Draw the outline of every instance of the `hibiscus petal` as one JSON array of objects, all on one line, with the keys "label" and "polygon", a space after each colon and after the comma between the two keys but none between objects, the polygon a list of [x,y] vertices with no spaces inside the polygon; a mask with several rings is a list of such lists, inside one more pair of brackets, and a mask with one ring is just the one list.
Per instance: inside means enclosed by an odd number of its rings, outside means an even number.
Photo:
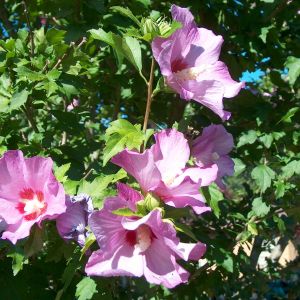
[{"label": "hibiscus petal", "polygon": [[[202,65],[208,65],[213,64],[218,61],[220,54],[221,49],[223,42],[223,37],[219,35],[215,35],[212,31],[205,28],[198,28],[198,38],[194,43],[196,47],[203,49],[203,50],[194,61],[194,64],[190,66],[192,67]],[[189,59],[189,56],[193,56],[193,55],[192,51],[185,59]],[[198,49],[194,47],[194,52]]]},{"label": "hibiscus petal", "polygon": [[190,151],[188,143],[186,139],[182,133],[174,129],[169,130],[164,130],[156,134],[155,135],[156,144],[152,148],[153,153],[156,164],[161,174],[162,180],[166,182],[174,179],[176,175],[180,174],[185,166],[188,160],[190,155]]},{"label": "hibiscus petal", "polygon": [[22,152],[18,150],[12,150],[4,153],[3,157],[0,160],[0,176],[1,180],[0,185],[0,197],[8,200],[17,202],[19,199],[19,193],[25,186],[24,172],[25,166],[24,158]]},{"label": "hibiscus petal", "polygon": [[209,65],[205,71],[201,73],[200,74],[197,78],[197,81],[210,80],[213,78],[215,80],[222,83],[224,88],[224,97],[229,98],[231,98],[237,95],[241,89],[245,86],[245,82],[237,82],[232,79],[229,73],[227,66],[223,62],[219,61],[218,60],[215,64]]},{"label": "hibiscus petal", "polygon": [[[188,177],[192,179],[193,182],[202,184],[200,185],[203,186],[207,186],[214,182],[217,177],[218,171],[218,167],[216,163],[212,165],[205,168],[194,167],[190,168],[186,168],[185,170],[176,180],[179,180],[180,178],[184,178]],[[175,186],[176,182],[175,180],[174,185]]]},{"label": "hibiscus petal", "polygon": [[178,256],[186,261],[191,260],[198,260],[205,254],[206,250],[206,245],[200,242],[194,243],[181,243],[181,242],[177,244],[170,242],[168,242],[168,245]]},{"label": "hibiscus petal", "polygon": [[16,207],[18,205],[14,202],[10,201],[8,201],[5,199],[0,198],[0,216],[9,224],[13,224],[20,221],[23,216],[18,210]]},{"label": "hibiscus petal", "polygon": [[145,262],[144,275],[148,282],[155,284],[161,284],[168,288],[172,288],[182,283],[188,282],[189,273],[176,263],[176,259],[172,254],[169,248],[159,239],[155,239],[152,243],[150,247],[145,253]]},{"label": "hibiscus petal", "polygon": [[194,22],[194,17],[191,12],[187,8],[183,8],[173,4],[171,7],[171,10],[172,18],[177,21],[181,23],[184,27],[189,25],[192,24],[196,25]]},{"label": "hibiscus petal", "polygon": [[88,261],[85,268],[85,271],[89,276],[93,275],[109,277],[112,276],[134,276],[141,277],[143,274],[143,257],[139,254],[134,252],[134,248],[126,245],[121,245],[113,251],[109,252],[100,250],[93,252]]},{"label": "hibiscus petal", "polygon": [[153,154],[151,150],[147,150],[142,153],[126,150],[124,150],[112,158],[112,162],[117,165],[123,168],[138,181],[143,191],[149,191],[155,188],[160,182],[161,178],[160,173],[155,164]]},{"label": "hibiscus petal", "polygon": [[13,244],[16,244],[19,239],[22,239],[28,236],[29,236],[31,228],[36,221],[35,220],[29,221],[23,219],[18,222],[19,223],[12,224],[7,226],[6,231],[4,231],[1,238],[10,240]]},{"label": "hibiscus petal", "polygon": [[187,176],[182,183],[174,187],[172,186],[168,186],[161,184],[155,191],[156,194],[168,205],[178,208],[186,207],[191,206],[196,213],[200,214],[211,210],[211,208],[205,205],[205,199],[199,192],[200,184],[194,182]]},{"label": "hibiscus petal", "polygon": [[91,214],[88,221],[90,227],[95,236],[100,247],[105,251],[109,251],[117,247],[123,243],[125,239],[126,233],[124,229],[122,228],[121,223],[122,217],[111,213],[103,209],[100,211],[96,211]]}]

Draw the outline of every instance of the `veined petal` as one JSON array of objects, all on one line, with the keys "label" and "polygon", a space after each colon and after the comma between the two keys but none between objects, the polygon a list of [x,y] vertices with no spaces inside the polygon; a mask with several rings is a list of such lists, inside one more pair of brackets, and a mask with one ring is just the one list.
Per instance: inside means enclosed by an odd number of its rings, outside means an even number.
[{"label": "veined petal", "polygon": [[135,276],[139,277],[143,275],[143,255],[136,253],[134,253],[135,249],[125,244],[126,245],[121,245],[117,248],[110,252],[106,251],[100,250],[93,252],[88,261],[85,268],[85,272],[89,275],[94,275],[107,277],[114,276]]},{"label": "veined petal", "polygon": [[150,191],[156,187],[160,183],[161,179],[160,173],[155,164],[153,154],[151,150],[147,150],[142,153],[126,150],[124,150],[112,158],[112,162],[117,165],[123,168],[138,181],[143,191]]},{"label": "veined petal", "polygon": [[179,265],[178,265],[174,256],[169,249],[161,240],[157,239],[153,241],[153,242],[150,248],[146,251],[145,256],[145,264],[144,275],[148,282],[156,284],[161,284],[168,288],[172,288],[182,283],[188,282],[189,273],[185,270]]},{"label": "veined petal", "polygon": [[161,177],[164,182],[173,181],[176,175],[180,174],[185,167],[190,155],[190,151],[188,143],[186,139],[182,133],[174,129],[170,129],[168,130],[164,130],[156,134],[155,135],[156,144],[152,148],[156,165],[161,173]]}]

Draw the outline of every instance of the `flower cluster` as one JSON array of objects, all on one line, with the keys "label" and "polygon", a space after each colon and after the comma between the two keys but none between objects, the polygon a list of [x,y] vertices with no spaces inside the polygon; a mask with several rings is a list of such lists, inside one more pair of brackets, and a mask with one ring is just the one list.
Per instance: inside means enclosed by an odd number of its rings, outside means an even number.
[{"label": "flower cluster", "polygon": [[[222,125],[212,125],[203,129],[202,134],[193,140],[187,140],[184,134],[173,128],[162,130],[154,135],[155,141],[151,147],[142,151],[125,149],[113,157],[111,161],[126,171],[140,187],[136,190],[124,183],[117,183],[117,196],[105,198],[102,210],[95,210],[90,196],[85,194],[67,195],[53,174],[53,163],[51,158],[35,157],[25,158],[20,150],[7,151],[0,160],[0,230],[1,238],[10,240],[14,244],[19,240],[29,236],[31,228],[34,224],[41,226],[43,221],[56,219],[57,230],[64,240],[74,240],[83,248],[86,244],[86,238],[93,233],[100,249],[91,253],[85,268],[87,275],[106,276],[144,276],[149,283],[161,284],[168,288],[172,288],[181,283],[187,282],[189,274],[177,261],[199,260],[206,252],[206,245],[200,242],[194,243],[182,243],[177,235],[175,222],[167,217],[167,212],[171,209],[189,207],[198,215],[211,210],[199,189],[215,182],[222,190],[226,189],[222,177],[233,174],[234,163],[228,155],[233,147],[233,138]],[[231,114],[223,110],[223,97],[234,97],[244,85],[231,79],[226,65],[218,60],[223,39],[205,28],[197,28],[192,15],[187,9],[173,5],[171,9],[174,20],[181,22],[182,27],[167,38],[156,37],[152,43],[153,54],[158,63],[167,84],[185,100],[192,99],[210,108],[224,120],[228,119]]]}]

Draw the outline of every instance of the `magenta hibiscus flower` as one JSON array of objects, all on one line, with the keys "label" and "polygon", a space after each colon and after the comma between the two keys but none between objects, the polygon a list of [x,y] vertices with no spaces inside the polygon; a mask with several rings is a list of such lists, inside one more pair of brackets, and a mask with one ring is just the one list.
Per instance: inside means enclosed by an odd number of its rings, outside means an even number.
[{"label": "magenta hibiscus flower", "polygon": [[190,167],[186,167],[190,156],[190,149],[187,141],[182,133],[174,129],[170,130],[164,130],[154,135],[156,142],[150,149],[140,153],[134,151],[124,150],[112,158],[112,162],[123,168],[138,181],[142,190],[143,194],[152,193],[167,204],[174,207],[182,207],[191,206],[198,215],[211,209],[205,205],[205,199],[199,192],[200,186],[206,186],[213,182],[216,178],[218,169],[215,163],[206,168]]},{"label": "magenta hibiscus flower", "polygon": [[8,239],[15,244],[18,240],[26,237],[29,235],[31,227],[36,223],[40,224],[44,219],[53,219],[66,210],[65,201],[65,195],[63,187],[55,178],[52,171],[53,162],[51,158],[45,158],[36,156],[31,158],[24,158],[22,151],[7,151],[0,160],[0,216],[3,218],[7,225],[2,235],[2,239]]},{"label": "magenta hibiscus flower", "polygon": [[155,38],[152,44],[153,54],[160,67],[162,73],[165,78],[167,84],[175,91],[180,94],[181,98],[187,100],[194,100],[209,108],[224,120],[230,119],[230,113],[223,110],[223,97],[228,98],[236,96],[244,85],[244,82],[237,82],[232,79],[225,64],[218,60],[220,55],[221,47],[223,40],[222,36],[217,36],[211,31],[204,28],[197,28],[194,18],[188,9],[172,5],[171,10],[173,19],[182,23],[182,28],[178,30],[168,38]]},{"label": "magenta hibiscus flower", "polygon": [[234,163],[228,154],[232,149],[234,145],[232,135],[226,131],[226,129],[221,125],[212,125],[204,128],[202,135],[198,137],[193,141],[191,150],[192,154],[196,159],[196,165],[202,168],[206,168],[216,163],[218,167],[218,172],[216,182],[220,188],[224,189],[225,187],[222,181],[222,178],[227,175],[231,177],[234,173]]},{"label": "magenta hibiscus flower", "polygon": [[122,185],[121,190],[119,185],[119,196],[107,199],[102,210],[92,213],[89,219],[89,225],[96,237],[99,245],[101,249],[92,253],[86,266],[85,270],[88,275],[105,276],[134,276],[139,277],[144,276],[148,282],[155,284],[161,284],[168,288],[172,288],[181,283],[187,282],[189,273],[176,262],[177,259],[191,260],[197,260],[201,258],[206,250],[205,244],[199,243],[181,243],[176,235],[176,231],[171,223],[162,219],[161,213],[160,209],[155,209],[147,215],[143,217],[124,217],[113,214],[112,211],[128,205],[132,208],[141,195],[126,185]]}]

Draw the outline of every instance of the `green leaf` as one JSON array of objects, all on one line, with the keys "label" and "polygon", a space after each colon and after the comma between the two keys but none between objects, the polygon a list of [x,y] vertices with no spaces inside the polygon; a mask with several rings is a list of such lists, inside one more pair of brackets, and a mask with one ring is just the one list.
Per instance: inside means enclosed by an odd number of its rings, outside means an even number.
[{"label": "green leaf", "polygon": [[289,56],[286,61],[285,63],[285,67],[288,68],[289,72],[288,70],[289,83],[292,85],[295,83],[300,74],[300,58],[298,58],[293,56]]},{"label": "green leaf", "polygon": [[141,75],[142,66],[142,62],[141,47],[139,41],[135,38],[129,36],[125,36],[123,39],[122,47],[124,55],[135,67],[139,72]]},{"label": "green leaf", "polygon": [[18,109],[23,105],[25,104],[28,98],[29,92],[25,89],[20,92],[17,92],[12,95],[12,98],[10,104],[10,109],[13,110]]},{"label": "green leaf", "polygon": [[269,149],[271,147],[273,140],[273,134],[265,134],[260,137],[259,136],[259,140],[265,145],[265,147]]},{"label": "green leaf", "polygon": [[8,257],[12,258],[12,265],[13,275],[15,276],[23,269],[23,265],[28,263],[28,259],[26,258],[24,253],[20,248],[16,247],[11,253],[7,254],[7,258]]},{"label": "green leaf", "polygon": [[93,295],[97,293],[97,289],[96,288],[97,286],[94,280],[89,277],[84,277],[76,286],[76,293],[75,295],[78,300],[88,300],[92,299]]},{"label": "green leaf", "polygon": [[281,122],[291,123],[292,122],[291,118],[297,113],[300,108],[298,107],[293,107],[295,108],[291,108],[280,120],[277,124],[279,124]]},{"label": "green leaf", "polygon": [[93,199],[93,204],[95,208],[101,208],[102,206],[102,201],[105,194],[105,191],[109,184],[114,183],[127,176],[125,171],[121,169],[121,170],[116,173],[117,174],[106,175],[102,175],[97,177],[91,182],[84,180],[81,181],[78,190],[78,194],[83,193],[90,195]]},{"label": "green leaf", "polygon": [[267,27],[262,27],[261,30],[261,34],[259,36],[264,43],[266,43],[267,39],[267,36],[270,30],[271,29],[275,26],[272,25]]},{"label": "green leaf", "polygon": [[296,174],[300,175],[300,161],[294,160],[290,162],[287,165],[282,168],[282,172],[283,178],[287,179],[291,178],[294,174]]},{"label": "green leaf", "polygon": [[51,28],[47,31],[46,35],[46,39],[49,43],[55,45],[53,44],[58,44],[62,42],[66,33],[67,32],[63,30],[59,30],[55,28]]},{"label": "green leaf", "polygon": [[68,163],[63,165],[59,167],[56,167],[54,170],[54,172],[55,176],[58,181],[63,183],[64,182],[66,181],[68,177],[64,175],[66,174],[66,172],[70,169],[71,163]]},{"label": "green leaf", "polygon": [[243,133],[239,139],[239,141],[237,145],[237,147],[240,147],[247,144],[252,144],[256,141],[257,137],[257,135],[256,131],[252,130],[249,130],[247,133]]},{"label": "green leaf", "polygon": [[254,235],[258,235],[257,227],[255,223],[251,222],[250,221],[247,225],[247,227],[248,231],[252,233]]},{"label": "green leaf", "polygon": [[120,119],[115,121],[111,122],[110,127],[106,131],[106,144],[103,153],[103,165],[106,165],[110,158],[112,157],[127,147],[129,150],[134,149],[139,149],[144,139],[144,135],[139,126],[133,126],[128,120]]},{"label": "green leaf", "polygon": [[233,260],[231,255],[227,254],[225,258],[221,264],[222,267],[226,270],[231,273],[233,272]]},{"label": "green leaf", "polygon": [[208,200],[209,204],[217,218],[219,218],[220,214],[219,202],[223,200],[224,200],[223,194],[220,191],[217,185],[215,184],[211,184],[208,188],[208,189],[210,196]]},{"label": "green leaf", "polygon": [[129,217],[134,216],[141,216],[141,215],[134,212],[128,208],[126,207],[122,208],[120,208],[116,210],[112,211],[112,213],[116,215]]},{"label": "green leaf", "polygon": [[114,50],[117,58],[118,64],[121,65],[124,56],[123,51],[122,44],[123,42],[122,37],[111,32],[106,33],[103,29],[99,28],[101,29],[93,29],[89,30],[89,31],[91,35],[94,39],[102,41],[106,43],[111,46]]},{"label": "green leaf", "polygon": [[125,8],[120,6],[113,6],[109,8],[115,12],[117,12],[124,16],[129,18],[134,22],[140,27],[141,25],[140,21],[136,18],[129,8]]},{"label": "green leaf", "polygon": [[271,182],[275,177],[275,173],[272,169],[265,165],[259,165],[252,170],[251,174],[252,178],[256,181],[256,183],[262,192],[265,192],[266,189],[271,186]]},{"label": "green leaf", "polygon": [[81,255],[80,260],[86,252],[96,240],[96,238],[94,234],[92,233],[91,232],[85,240],[85,243],[82,249],[81,250]]},{"label": "green leaf", "polygon": [[252,203],[252,210],[257,217],[263,217],[269,213],[270,209],[270,207],[268,206],[263,202],[261,197],[257,197],[259,198],[255,198]]},{"label": "green leaf", "polygon": [[243,173],[246,168],[246,166],[241,160],[237,158],[233,158],[234,164],[234,175],[237,176],[238,176]]}]

